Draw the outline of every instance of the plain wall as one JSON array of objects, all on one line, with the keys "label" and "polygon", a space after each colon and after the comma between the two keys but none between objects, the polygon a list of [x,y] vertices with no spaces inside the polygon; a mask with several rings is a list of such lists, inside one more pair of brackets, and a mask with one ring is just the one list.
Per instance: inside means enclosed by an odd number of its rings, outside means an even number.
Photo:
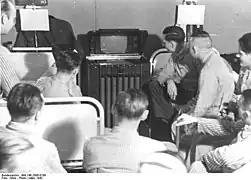
[{"label": "plain wall", "polygon": [[[91,30],[102,28],[135,28],[146,29],[151,34],[156,34],[160,35],[165,26],[174,24],[175,18],[175,6],[181,3],[181,0],[49,0],[49,4],[48,8],[51,15],[69,21],[74,29],[75,35],[85,33]],[[206,5],[206,12],[204,29],[208,31],[212,36],[215,47],[222,53],[227,53],[236,52],[238,48],[237,40],[243,33],[251,31],[250,25],[251,23],[251,11],[249,10],[251,6],[251,1],[247,0],[200,0],[199,3]],[[10,35],[2,37],[3,41],[11,39],[15,39],[15,34],[13,31]]]}]

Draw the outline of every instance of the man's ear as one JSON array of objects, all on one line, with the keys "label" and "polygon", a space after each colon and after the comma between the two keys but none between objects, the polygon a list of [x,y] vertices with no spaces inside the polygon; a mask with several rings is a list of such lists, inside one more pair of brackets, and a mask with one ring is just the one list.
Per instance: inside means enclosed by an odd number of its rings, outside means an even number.
[{"label": "man's ear", "polygon": [[36,116],[35,114],[35,119],[36,123],[37,123],[41,116],[41,111],[37,111]]},{"label": "man's ear", "polygon": [[2,24],[6,24],[6,22],[7,22],[9,18],[8,17],[4,12],[1,16],[1,22]]},{"label": "man's ear", "polygon": [[73,73],[74,76],[78,74],[79,70],[80,69],[75,69],[74,68]]},{"label": "man's ear", "polygon": [[114,105],[112,105],[111,112],[113,116],[116,116],[116,110]]},{"label": "man's ear", "polygon": [[140,120],[141,118],[141,122],[142,121],[146,120],[148,116],[149,112],[149,110],[145,110],[141,116]]},{"label": "man's ear", "polygon": [[251,114],[249,111],[245,111],[243,115],[245,119],[250,118]]},{"label": "man's ear", "polygon": [[71,78],[74,79],[75,79],[75,78],[77,75],[79,71],[79,69],[74,69],[72,72]]},{"label": "man's ear", "polygon": [[193,53],[196,54],[198,53],[198,47],[194,46],[192,48]]},{"label": "man's ear", "polygon": [[170,41],[171,46],[172,48],[176,48],[177,46],[176,42],[174,41]]}]

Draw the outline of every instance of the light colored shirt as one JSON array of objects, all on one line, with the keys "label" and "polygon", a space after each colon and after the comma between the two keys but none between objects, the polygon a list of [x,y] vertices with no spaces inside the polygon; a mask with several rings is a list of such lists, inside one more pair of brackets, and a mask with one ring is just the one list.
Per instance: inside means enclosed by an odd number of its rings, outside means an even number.
[{"label": "light colored shirt", "polygon": [[251,167],[251,162],[250,162],[246,164],[237,170],[233,172],[235,173],[238,173],[243,175],[244,174],[249,174]]},{"label": "light colored shirt", "polygon": [[0,139],[4,136],[13,135],[17,136],[24,137],[30,141],[34,146],[39,154],[36,156],[40,156],[40,160],[43,161],[39,163],[42,164],[41,170],[42,169],[48,173],[66,173],[66,170],[62,167],[59,156],[56,146],[52,143],[44,139],[38,135],[36,133],[36,127],[31,125],[25,125],[27,124],[12,122],[12,121],[4,127],[0,127]]},{"label": "light colored shirt", "polygon": [[99,136],[91,138],[85,142],[84,149],[84,160],[83,165],[87,172],[92,172],[99,168],[116,169],[120,170],[120,171],[124,170],[128,172],[137,172],[139,165],[140,161],[150,154],[157,151],[162,151],[167,149],[165,145],[161,142],[145,137],[139,135],[137,131],[128,130],[121,127],[114,127],[111,132],[106,135]]},{"label": "light colored shirt", "polygon": [[8,54],[10,54],[9,50],[6,48],[0,45],[0,94],[4,93],[5,96],[7,96],[12,87],[20,81],[14,69],[8,61]]},{"label": "light colored shirt", "polygon": [[153,153],[150,155],[140,163],[140,167],[139,172],[142,173],[151,173],[149,174],[156,173],[154,174],[159,173],[187,173],[187,171],[186,167],[182,161],[184,160],[178,158],[171,154],[160,152],[157,153]]},{"label": "light colored shirt", "polygon": [[77,85],[75,80],[71,80],[71,81],[67,83],[60,81],[61,80],[56,77],[57,70],[55,62],[51,67],[49,67],[47,71],[39,78],[35,84],[35,86],[39,88],[42,93],[43,93],[44,97],[82,97],[82,93],[80,87]]},{"label": "light colored shirt", "polygon": [[169,80],[172,80],[178,83],[182,84],[183,88],[189,91],[196,91],[198,86],[198,80],[201,67],[200,62],[195,59],[192,57],[189,51],[188,45],[185,44],[182,50],[178,53],[173,53],[167,61],[166,65],[158,72],[153,76],[157,77],[157,79],[160,84],[163,84]]},{"label": "light colored shirt", "polygon": [[218,54],[212,50],[205,58],[205,64],[204,64],[200,74],[198,91],[196,104],[193,111],[192,115],[197,117],[210,116],[218,116],[221,108],[224,102],[229,102],[232,98],[234,93],[235,85],[231,66]]},{"label": "light colored shirt", "polygon": [[44,96],[45,97],[82,97],[82,94],[79,86],[76,85],[74,81],[71,81],[66,83],[61,81],[54,75],[55,76],[46,77],[42,77],[37,81],[38,82],[34,85],[40,89]]},{"label": "light colored shirt", "polygon": [[217,148],[213,151],[210,152],[202,157],[202,161],[204,162],[207,168],[210,172],[221,171],[228,169],[230,171],[228,172],[234,171],[251,161],[251,127],[249,126],[245,126],[242,131],[239,132],[237,136],[237,142],[233,144]]}]

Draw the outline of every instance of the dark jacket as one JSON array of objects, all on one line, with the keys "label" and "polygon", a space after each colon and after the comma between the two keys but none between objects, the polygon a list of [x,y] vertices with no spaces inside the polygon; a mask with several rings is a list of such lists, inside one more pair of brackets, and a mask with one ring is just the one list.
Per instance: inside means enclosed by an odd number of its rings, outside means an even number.
[{"label": "dark jacket", "polygon": [[[67,21],[56,18],[50,15],[49,18],[50,31],[48,32],[38,31],[36,32],[38,41],[38,47],[49,47],[56,46],[62,49],[78,49],[77,41],[76,40],[71,24]],[[17,31],[17,35],[14,47],[35,47],[35,32],[33,31],[21,31],[20,24],[17,17],[16,29]]]}]

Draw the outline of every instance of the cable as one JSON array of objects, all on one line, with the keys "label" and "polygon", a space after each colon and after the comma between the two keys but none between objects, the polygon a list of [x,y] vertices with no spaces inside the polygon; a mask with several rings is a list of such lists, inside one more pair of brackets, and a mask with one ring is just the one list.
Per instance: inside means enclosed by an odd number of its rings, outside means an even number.
[{"label": "cable", "polygon": [[97,0],[94,0],[94,29],[96,32],[97,28]]}]

